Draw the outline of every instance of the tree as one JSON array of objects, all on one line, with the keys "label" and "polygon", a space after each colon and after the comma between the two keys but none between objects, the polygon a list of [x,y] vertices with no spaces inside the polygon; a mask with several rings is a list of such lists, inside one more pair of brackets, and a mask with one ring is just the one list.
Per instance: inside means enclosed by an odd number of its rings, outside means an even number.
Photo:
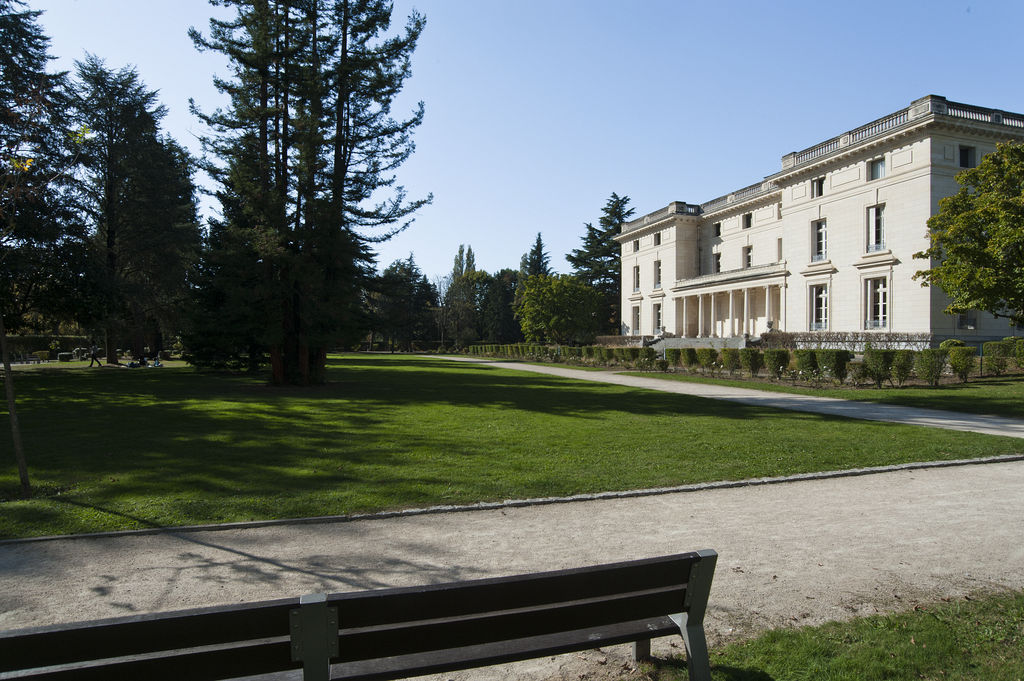
[{"label": "tree", "polygon": [[21,438],[7,339],[8,328],[16,328],[24,321],[25,315],[41,299],[40,292],[58,282],[67,282],[70,268],[59,266],[69,251],[61,247],[74,239],[63,231],[56,197],[69,157],[66,147],[65,125],[61,118],[63,74],[46,74],[48,39],[36,23],[40,12],[24,10],[24,3],[19,0],[0,0],[0,43],[5,47],[0,54],[0,279],[0,355],[3,361],[5,391],[13,446],[23,498],[31,495],[31,484]]},{"label": "tree", "polygon": [[523,340],[522,330],[518,321],[515,317],[514,304],[520,276],[519,271],[506,268],[489,277],[485,283],[486,288],[481,303],[480,313],[482,329],[482,338],[492,343],[516,343]]},{"label": "tree", "polygon": [[591,342],[599,326],[597,316],[600,305],[600,295],[596,290],[572,275],[537,275],[527,279],[524,290],[517,307],[517,316],[521,322],[523,335],[527,341],[548,342],[563,344],[582,344]]},{"label": "tree", "polygon": [[940,200],[938,213],[928,220],[930,247],[913,257],[930,260],[931,268],[917,272],[915,277],[942,289],[951,300],[945,312],[954,313],[977,309],[1008,319],[1016,325],[1024,325],[1024,144],[998,144],[995,152],[983,158],[977,167],[961,172],[957,177],[960,188],[957,194]]},{"label": "tree", "polygon": [[575,276],[598,291],[602,299],[602,310],[599,314],[600,320],[600,331],[607,333],[617,333],[619,328],[620,284],[620,246],[614,239],[621,231],[622,224],[629,220],[636,210],[629,207],[630,198],[612,193],[604,206],[597,229],[590,223],[586,223],[581,247],[573,251],[565,257],[572,267]]},{"label": "tree", "polygon": [[162,348],[162,332],[177,331],[176,314],[187,294],[187,274],[198,256],[200,236],[192,175],[194,162],[185,150],[170,138],[160,134],[159,123],[167,111],[158,102],[157,93],[146,88],[134,68],[108,69],[101,60],[89,54],[84,62],[76,62],[76,79],[73,85],[74,120],[92,131],[81,156],[80,206],[86,222],[92,227],[94,252],[98,263],[100,298],[97,307],[107,335],[107,362],[117,363],[116,345],[123,337],[130,342],[135,358],[142,355],[147,344],[153,353]]},{"label": "tree", "polygon": [[525,279],[537,275],[543,275],[548,276],[553,273],[549,265],[550,258],[545,250],[541,235],[541,233],[538,233],[533,247],[521,257],[520,271]]},{"label": "tree", "polygon": [[430,341],[432,334],[433,311],[437,303],[437,294],[433,286],[421,272],[411,254],[407,259],[395,261],[385,269],[377,279],[373,292],[374,327],[383,333],[390,345],[406,351],[414,350],[414,343]]},{"label": "tree", "polygon": [[[205,300],[231,302],[232,294],[215,290],[226,282],[250,281],[262,315],[258,318],[241,316],[239,328],[222,330],[219,343],[238,352],[269,354],[273,382],[303,384],[324,382],[327,348],[360,335],[362,294],[373,275],[371,246],[408,226],[414,213],[431,199],[409,200],[393,174],[413,152],[412,133],[423,119],[422,102],[406,120],[393,119],[390,107],[410,73],[410,58],[425,23],[421,15],[412,13],[403,32],[388,38],[392,6],[383,0],[236,0],[236,17],[229,21],[211,20],[209,36],[190,30],[195,46],[223,53],[232,63],[233,78],[214,82],[231,100],[226,110],[197,115],[214,130],[204,143],[220,163],[209,168],[222,187],[223,223],[217,247],[234,249],[211,258],[217,263],[207,269]],[[235,310],[227,310],[226,318],[238,318]]]}]

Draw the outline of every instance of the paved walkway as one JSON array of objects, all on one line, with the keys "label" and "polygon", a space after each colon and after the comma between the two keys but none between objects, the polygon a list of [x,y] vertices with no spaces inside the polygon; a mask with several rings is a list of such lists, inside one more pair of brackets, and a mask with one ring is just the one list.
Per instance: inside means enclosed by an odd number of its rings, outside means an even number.
[{"label": "paved walkway", "polygon": [[920,408],[881,404],[814,396],[771,392],[753,389],[627,375],[611,372],[584,371],[557,365],[542,365],[484,360],[474,358],[448,357],[453,360],[485,363],[497,367],[596,382],[682,394],[766,407],[869,420],[883,421],[1013,437],[1024,438],[1024,420]]}]

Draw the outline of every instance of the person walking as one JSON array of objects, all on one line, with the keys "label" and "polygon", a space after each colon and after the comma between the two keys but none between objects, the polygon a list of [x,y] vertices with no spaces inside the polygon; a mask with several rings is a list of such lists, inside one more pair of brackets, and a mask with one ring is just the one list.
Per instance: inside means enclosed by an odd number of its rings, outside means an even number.
[{"label": "person walking", "polygon": [[99,352],[99,348],[94,344],[90,347],[90,369],[93,365],[94,361],[98,367],[102,367],[102,363],[98,357]]}]

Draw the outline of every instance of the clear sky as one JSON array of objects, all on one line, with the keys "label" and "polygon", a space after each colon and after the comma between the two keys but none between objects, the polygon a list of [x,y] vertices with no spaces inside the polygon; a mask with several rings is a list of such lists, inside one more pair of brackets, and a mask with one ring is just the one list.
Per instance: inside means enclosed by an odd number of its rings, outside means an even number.
[{"label": "clear sky", "polygon": [[[472,245],[480,269],[515,268],[540,231],[556,271],[570,271],[563,254],[579,246],[585,222],[596,221],[610,193],[630,196],[639,216],[676,200],[701,203],[753,183],[779,170],[782,155],[818,143],[894,111],[927,94],[1013,112],[1024,112],[1023,3],[1018,0],[865,0],[854,3],[811,1],[629,0],[395,0],[395,24],[400,27],[413,6],[427,16],[427,26],[413,60],[413,72],[396,112],[411,111],[416,101],[425,101],[426,119],[416,134],[417,151],[398,176],[413,198],[433,192],[434,204],[422,209],[412,227],[380,248],[380,267],[411,254],[429,278],[446,273],[460,244]],[[50,38],[55,68],[68,69],[88,51],[106,60],[109,68],[132,64],[169,109],[165,129],[198,154],[195,138],[202,126],[188,114],[188,97],[207,109],[219,103],[210,75],[227,73],[217,55],[196,53],[185,33],[190,25],[205,29],[214,9],[202,0],[29,0],[29,7],[46,11],[40,21]]]}]

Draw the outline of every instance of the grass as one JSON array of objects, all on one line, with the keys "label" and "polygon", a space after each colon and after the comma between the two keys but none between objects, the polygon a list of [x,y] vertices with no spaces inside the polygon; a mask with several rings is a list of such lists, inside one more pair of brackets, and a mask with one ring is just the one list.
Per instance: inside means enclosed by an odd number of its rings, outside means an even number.
[{"label": "grass", "polygon": [[963,412],[986,415],[994,415],[1012,418],[1024,418],[1024,375],[974,377],[967,383],[950,383],[934,388],[924,385],[905,385],[901,387],[866,388],[838,387],[825,384],[820,388],[801,386],[761,379],[750,380],[719,378],[689,374],[675,373],[629,372],[633,375],[698,383],[705,383],[776,392],[839,398],[843,399]]},{"label": "grass", "polygon": [[0,450],[0,537],[6,538],[231,521],[358,513],[400,508],[652,487],[918,461],[967,458],[1021,452],[1023,443],[1014,439],[733,405],[698,398],[538,375],[477,364],[411,357],[350,355],[330,358],[329,385],[308,389],[271,388],[251,377],[201,374],[185,368],[121,370],[52,365],[18,372],[17,387],[23,439],[38,496],[17,501],[17,474],[8,446]]},{"label": "grass", "polygon": [[[959,601],[918,608],[912,612],[881,615],[807,628],[773,630],[751,641],[732,644],[711,651],[712,680],[719,681],[908,681],[950,679],[969,681],[1019,681],[1024,678],[1024,593],[988,597],[975,601]],[[646,670],[646,677],[652,681],[680,681],[687,678],[684,660],[673,659]]]}]

